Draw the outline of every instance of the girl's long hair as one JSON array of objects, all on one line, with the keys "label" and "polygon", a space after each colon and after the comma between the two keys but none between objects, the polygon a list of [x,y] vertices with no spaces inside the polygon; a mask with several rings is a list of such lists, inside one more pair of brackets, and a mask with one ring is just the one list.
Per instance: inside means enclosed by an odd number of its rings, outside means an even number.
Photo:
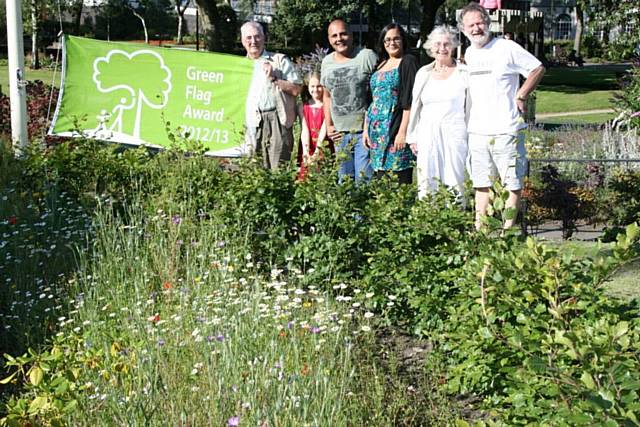
[{"label": "girl's long hair", "polygon": [[310,71],[304,78],[303,85],[301,93],[301,98],[303,103],[306,104],[311,102],[312,98],[309,92],[309,83],[312,78],[316,78],[319,82],[321,77],[320,72],[316,71]]}]

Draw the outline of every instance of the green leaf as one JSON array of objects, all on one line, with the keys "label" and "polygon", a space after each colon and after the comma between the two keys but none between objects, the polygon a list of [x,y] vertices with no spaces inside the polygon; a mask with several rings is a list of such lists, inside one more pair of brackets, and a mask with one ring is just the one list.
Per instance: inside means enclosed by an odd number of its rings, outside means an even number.
[{"label": "green leaf", "polygon": [[491,339],[493,338],[493,334],[492,333],[488,327],[483,327],[478,330],[478,331],[481,337],[485,339]]},{"label": "green leaf", "polygon": [[1,381],[0,379],[0,384],[7,384],[11,382],[15,377],[18,373],[18,371],[16,371],[8,377],[4,378]]},{"label": "green leaf", "polygon": [[515,219],[517,214],[517,210],[515,208],[511,207],[505,210],[503,216],[505,220],[511,220]]},{"label": "green leaf", "polygon": [[42,410],[47,408],[48,406],[48,401],[47,397],[43,396],[38,396],[30,403],[28,411],[31,414],[35,414]]},{"label": "green leaf", "polygon": [[497,271],[493,274],[492,278],[494,281],[499,283],[499,282],[503,281],[503,277],[502,274],[501,275],[499,271]]},{"label": "green leaf", "polygon": [[573,343],[569,338],[564,335],[564,331],[560,331],[558,330],[555,335],[554,340],[556,343],[564,345],[568,347],[573,347]]},{"label": "green leaf", "polygon": [[456,419],[455,423],[456,427],[470,427],[470,425],[468,422],[461,419]]},{"label": "green leaf", "polygon": [[598,393],[602,399],[606,400],[607,402],[611,403],[610,407],[611,406],[615,400],[614,396],[613,395],[610,391],[604,390],[600,390]]},{"label": "green leaf", "polygon": [[35,365],[29,370],[29,379],[32,385],[37,386],[42,380],[44,375],[43,371],[39,366]]},{"label": "green leaf", "polygon": [[573,424],[576,425],[586,424],[593,421],[593,417],[587,414],[583,413],[574,413],[566,419],[569,421]]},{"label": "green leaf", "polygon": [[620,321],[615,327],[614,332],[614,339],[620,338],[628,332],[628,322],[624,321]]},{"label": "green leaf", "polygon": [[77,407],[78,403],[77,400],[74,399],[67,403],[63,409],[62,410],[63,413],[69,413],[74,412]]},{"label": "green leaf", "polygon": [[638,236],[640,232],[640,228],[637,223],[634,222],[626,227],[626,232],[628,239],[633,240],[635,240]]},{"label": "green leaf", "polygon": [[69,389],[69,381],[64,378],[65,377],[59,377],[64,380],[55,388],[55,394],[58,395],[62,395],[68,391]]},{"label": "green leaf", "polygon": [[635,423],[638,424],[638,420],[635,414],[635,413],[630,410],[625,413],[625,417],[631,420]]},{"label": "green leaf", "polygon": [[592,377],[587,371],[583,372],[580,378],[582,382],[587,388],[591,390],[595,390],[596,386],[595,382]]},{"label": "green leaf", "polygon": [[625,380],[621,385],[621,389],[624,390],[636,390],[640,389],[640,381],[638,380]]},{"label": "green leaf", "polygon": [[611,408],[612,407],[612,403],[598,395],[592,395],[590,396],[589,396],[588,400],[599,408],[607,410]]}]

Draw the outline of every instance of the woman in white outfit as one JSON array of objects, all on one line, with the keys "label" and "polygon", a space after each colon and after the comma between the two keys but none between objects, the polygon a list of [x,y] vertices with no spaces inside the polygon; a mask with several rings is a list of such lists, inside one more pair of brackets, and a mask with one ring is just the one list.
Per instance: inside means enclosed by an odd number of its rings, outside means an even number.
[{"label": "woman in white outfit", "polygon": [[468,77],[465,65],[454,60],[452,56],[459,44],[457,30],[453,27],[441,25],[433,29],[425,43],[425,51],[436,60],[418,70],[413,90],[413,104],[411,109],[407,135],[407,141],[417,157],[417,174],[419,198],[424,198],[427,194],[436,192],[441,183],[457,192],[457,197],[462,198],[467,154],[467,142],[466,119],[469,106],[468,93]]}]

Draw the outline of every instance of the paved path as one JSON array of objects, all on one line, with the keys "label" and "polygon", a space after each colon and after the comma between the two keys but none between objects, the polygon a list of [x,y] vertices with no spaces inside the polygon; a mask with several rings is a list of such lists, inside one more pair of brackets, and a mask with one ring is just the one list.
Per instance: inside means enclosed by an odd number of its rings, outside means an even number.
[{"label": "paved path", "polygon": [[615,111],[612,109],[597,109],[593,110],[577,111],[568,112],[548,113],[544,113],[536,114],[536,119],[550,118],[554,117],[575,116],[579,115],[600,114],[608,113],[612,113]]}]

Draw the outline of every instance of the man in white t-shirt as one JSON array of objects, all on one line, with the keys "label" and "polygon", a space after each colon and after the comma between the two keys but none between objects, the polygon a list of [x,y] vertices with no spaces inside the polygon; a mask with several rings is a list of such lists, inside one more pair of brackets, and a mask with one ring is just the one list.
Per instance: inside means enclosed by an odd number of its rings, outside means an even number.
[{"label": "man in white t-shirt", "polygon": [[[480,228],[490,202],[490,189],[495,178],[499,177],[510,194],[505,208],[513,208],[517,211],[526,170],[527,159],[522,130],[527,127],[521,115],[525,112],[527,97],[536,87],[544,75],[545,69],[539,60],[513,41],[497,38],[492,38],[489,31],[490,17],[487,11],[477,3],[473,2],[463,8],[459,18],[459,26],[471,43],[465,54],[469,74],[471,107],[468,125],[469,143],[470,173],[475,191],[476,219],[476,229]],[[515,216],[505,221],[504,228],[510,228],[515,224]],[[518,83],[521,75],[526,79],[521,87]]]}]

